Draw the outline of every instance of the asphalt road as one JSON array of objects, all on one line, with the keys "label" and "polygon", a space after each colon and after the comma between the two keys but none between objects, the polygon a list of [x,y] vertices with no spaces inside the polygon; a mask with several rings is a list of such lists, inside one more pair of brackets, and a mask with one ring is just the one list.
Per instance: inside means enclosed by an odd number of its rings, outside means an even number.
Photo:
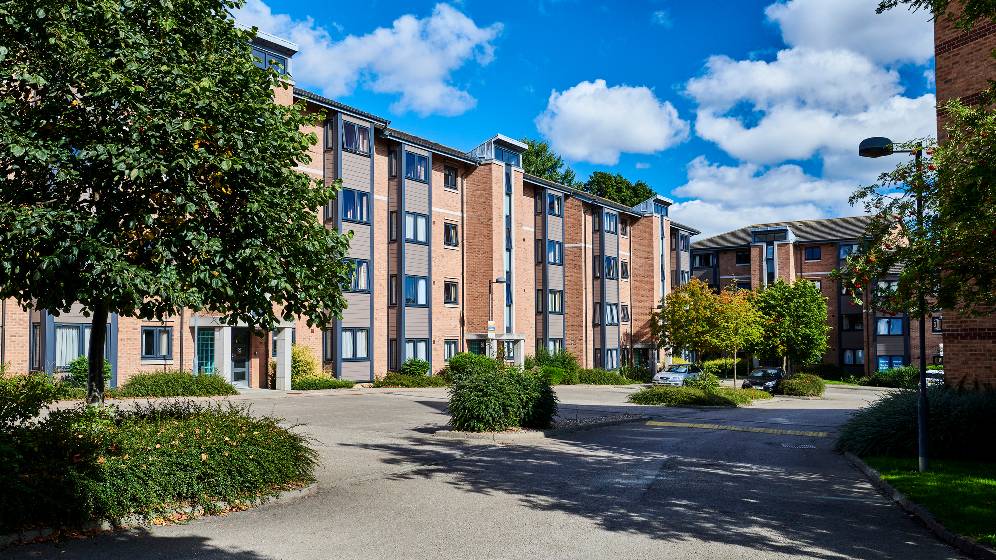
[{"label": "asphalt road", "polygon": [[[319,495],[293,502],[178,525],[102,535],[95,538],[15,547],[0,553],[11,558],[109,559],[164,558],[260,559],[529,558],[666,558],[672,559],[779,558],[960,558],[879,494],[832,448],[833,432],[854,409],[878,396],[866,390],[831,389],[826,400],[776,399],[751,408],[694,410],[635,407],[624,402],[632,388],[559,387],[562,416],[584,416],[639,409],[654,420],[563,435],[557,438],[512,445],[466,444],[431,435],[445,423],[445,392],[438,390],[370,390],[298,395],[256,394],[247,397],[257,413],[280,415],[314,438],[322,457]],[[829,432],[828,436],[788,434],[784,432]]]}]

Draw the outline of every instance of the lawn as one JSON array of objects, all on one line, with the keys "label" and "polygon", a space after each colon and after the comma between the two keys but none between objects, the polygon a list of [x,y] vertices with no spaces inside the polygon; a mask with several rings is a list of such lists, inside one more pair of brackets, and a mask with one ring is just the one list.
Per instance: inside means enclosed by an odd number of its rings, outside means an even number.
[{"label": "lawn", "polygon": [[967,536],[990,546],[996,546],[996,463],[939,460],[930,462],[931,471],[921,474],[916,471],[916,459],[906,459],[874,457],[864,459],[868,464],[880,472],[883,478],[911,500],[921,505],[931,512],[939,522],[952,531]]},{"label": "lawn", "polygon": [[722,406],[733,407],[750,405],[754,400],[772,398],[768,392],[752,389],[741,389],[719,388],[708,390],[687,386],[676,387],[666,386],[652,386],[633,393],[629,397],[629,401],[635,404],[678,407],[685,406]]}]

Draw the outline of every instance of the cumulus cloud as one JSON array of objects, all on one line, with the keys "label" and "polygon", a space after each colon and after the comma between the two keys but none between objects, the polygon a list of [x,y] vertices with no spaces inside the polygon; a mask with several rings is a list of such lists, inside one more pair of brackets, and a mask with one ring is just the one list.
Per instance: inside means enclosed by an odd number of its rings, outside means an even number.
[{"label": "cumulus cloud", "polygon": [[766,8],[766,16],[780,27],[783,39],[788,46],[821,49],[846,49],[861,54],[878,63],[912,62],[919,64],[928,62],[934,56],[933,27],[930,13],[924,10],[911,12],[903,6],[875,15],[876,2],[869,0],[791,0],[772,4]]},{"label": "cumulus cloud", "polygon": [[659,100],[649,88],[620,85],[609,87],[603,79],[584,81],[561,92],[554,90],[549,97],[546,109],[535,120],[537,129],[550,143],[552,148],[570,160],[615,166],[622,152],[646,154],[661,151],[686,139],[689,131],[689,124],[680,118],[677,111],[670,102]]},{"label": "cumulus cloud", "polygon": [[410,111],[420,114],[459,115],[474,107],[477,101],[468,92],[452,84],[452,74],[469,62],[487,66],[494,58],[494,41],[503,30],[500,23],[482,27],[458,10],[447,4],[437,4],[430,16],[422,18],[407,14],[397,18],[390,27],[382,27],[362,35],[351,35],[338,39],[311,18],[296,20],[285,14],[274,13],[263,0],[250,0],[234,16],[239,22],[288,39],[299,44],[301,50],[293,59],[294,78],[318,88],[322,94],[331,97],[347,95],[361,85],[375,92],[400,96],[390,109],[399,113]]},{"label": "cumulus cloud", "polygon": [[651,15],[651,22],[656,25],[666,28],[671,28],[673,24],[670,14],[667,10],[655,10]]}]

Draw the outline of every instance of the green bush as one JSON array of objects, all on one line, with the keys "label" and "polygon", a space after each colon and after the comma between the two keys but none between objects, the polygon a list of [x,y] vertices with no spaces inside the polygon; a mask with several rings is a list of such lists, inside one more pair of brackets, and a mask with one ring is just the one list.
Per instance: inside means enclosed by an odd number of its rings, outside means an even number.
[{"label": "green bush", "polygon": [[685,378],[683,385],[699,389],[703,391],[714,391],[720,387],[720,379],[714,374],[704,371],[696,375]]},{"label": "green bush", "polygon": [[874,372],[871,376],[860,379],[859,383],[863,385],[881,387],[904,388],[912,389],[917,388],[919,380],[919,373],[917,367],[913,366],[903,366]]},{"label": "green bush", "polygon": [[817,376],[812,374],[802,373],[798,373],[782,378],[775,386],[774,393],[784,395],[792,396],[819,397],[823,396],[825,389],[825,384],[824,380]]},{"label": "green bush", "polygon": [[[980,431],[996,424],[996,391],[965,391],[943,386],[928,387],[928,449],[931,456],[940,459],[996,461],[996,446],[984,442],[980,437]],[[918,392],[914,390],[901,390],[886,395],[854,414],[841,430],[837,445],[839,450],[852,452],[860,456],[870,455],[906,457],[916,457],[916,416]]]},{"label": "green bush", "polygon": [[[67,374],[63,380],[67,386],[74,387],[86,388],[89,377],[89,365],[87,356],[80,356],[70,362],[68,366]],[[108,388],[112,373],[111,368],[111,363],[105,359],[103,368],[104,386]]]},{"label": "green bush", "polygon": [[748,405],[756,399],[765,399],[771,397],[767,392],[753,389],[740,389],[720,388],[710,391],[688,386],[677,387],[663,386],[653,386],[639,391],[630,395],[629,401],[636,404],[679,407],[684,406],[724,406],[731,407]]},{"label": "green bush", "polygon": [[319,375],[319,366],[313,352],[308,347],[295,344],[292,345],[291,372],[292,380],[296,377],[314,377]]},{"label": "green bush", "polygon": [[738,377],[744,377],[750,372],[750,366],[747,360],[742,358],[737,360],[730,358],[719,358],[717,359],[707,360],[702,363],[703,372],[709,373],[719,378],[724,379],[733,377],[733,369],[734,363],[736,363],[737,373]]},{"label": "green bush", "polygon": [[636,383],[636,382],[617,373],[598,368],[593,369],[584,369],[579,372],[579,384],[604,385],[623,385]]},{"label": "green bush", "polygon": [[59,398],[59,392],[56,384],[45,373],[34,373],[27,375],[14,375],[0,372],[0,430],[10,429],[14,426],[36,417],[49,404]]},{"label": "green bush", "polygon": [[305,391],[310,390],[338,389],[345,388],[351,388],[356,384],[352,381],[343,379],[338,379],[331,376],[307,376],[305,377],[292,378],[292,389]]},{"label": "green bush", "polygon": [[539,348],[534,356],[527,356],[524,362],[524,370],[530,370],[538,367],[542,368],[548,366],[561,369],[565,372],[558,384],[577,384],[581,368],[577,357],[567,350],[560,350],[555,353],[550,353],[546,348]]},{"label": "green bush", "polygon": [[620,367],[618,371],[620,375],[637,382],[644,383],[651,383],[653,378],[653,373],[649,368],[640,366],[630,365],[625,365]]},{"label": "green bush", "polygon": [[250,415],[245,407],[178,402],[154,405],[140,405],[128,410],[81,406],[77,408],[53,411],[35,423],[0,431],[0,450],[4,471],[18,476],[0,476],[0,533],[36,526],[76,527],[94,520],[116,520],[133,514],[151,520],[181,506],[200,506],[212,512],[219,500],[232,504],[249,503],[263,496],[312,481],[317,458],[304,437],[279,426],[277,419]]},{"label": "green bush", "polygon": [[543,428],[549,426],[556,413],[557,405],[556,397],[547,379],[541,372],[534,370],[522,371],[517,368],[505,366],[497,361],[486,358],[487,362],[475,360],[474,366],[454,376],[450,393],[449,410],[452,425],[455,430],[478,432],[489,431],[502,431],[516,427]]},{"label": "green bush", "polygon": [[[550,365],[546,365],[538,368],[542,374],[551,385],[560,385],[565,375],[564,369]],[[528,368],[532,370],[537,368]]]},{"label": "green bush", "polygon": [[415,358],[411,358],[404,362],[399,369],[398,374],[410,376],[426,376],[429,374],[431,367],[430,363],[427,361]]},{"label": "green bush", "polygon": [[141,373],[131,377],[117,390],[116,395],[122,397],[176,397],[237,395],[238,391],[231,384],[221,377],[213,374],[204,374],[194,375],[189,372],[174,370],[175,371]]},{"label": "green bush", "polygon": [[373,386],[377,388],[419,388],[442,387],[449,385],[448,379],[444,376],[417,376],[403,375],[396,372],[389,372],[386,376],[375,381]]}]

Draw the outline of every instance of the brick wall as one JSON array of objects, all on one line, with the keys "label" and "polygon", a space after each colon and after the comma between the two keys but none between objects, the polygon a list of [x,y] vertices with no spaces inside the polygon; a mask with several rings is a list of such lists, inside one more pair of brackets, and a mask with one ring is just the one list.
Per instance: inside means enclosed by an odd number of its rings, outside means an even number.
[{"label": "brick wall", "polygon": [[651,340],[650,327],[650,317],[659,302],[656,296],[659,274],[656,270],[659,264],[655,256],[659,254],[658,217],[644,217],[631,223],[628,250],[631,254],[627,257],[630,261],[630,281],[623,284],[628,286],[631,310],[631,325],[632,337],[635,342],[647,342]]},{"label": "brick wall", "polygon": [[461,340],[462,308],[459,294],[457,304],[444,304],[444,284],[448,281],[457,282],[458,290],[463,286],[463,265],[460,247],[454,248],[445,246],[444,228],[447,223],[456,224],[462,242],[464,228],[460,190],[455,191],[444,188],[444,167],[451,167],[457,170],[458,176],[462,175],[461,164],[434,154],[433,160],[432,179],[433,190],[432,203],[432,281],[433,285],[432,314],[432,338],[433,366],[438,371],[445,367],[444,341],[450,339]]},{"label": "brick wall", "polygon": [[3,310],[3,316],[0,320],[3,328],[2,333],[4,349],[3,365],[12,372],[21,373],[29,371],[30,363],[29,355],[30,319],[30,312],[20,307],[14,299],[4,301]]},{"label": "brick wall", "polygon": [[565,289],[564,316],[566,335],[565,348],[579,358],[583,367],[590,367],[590,346],[587,334],[589,306],[587,302],[588,286],[590,282],[590,252],[584,245],[589,242],[587,238],[587,229],[591,226],[584,213],[584,204],[576,198],[566,197],[564,201],[564,261]]},{"label": "brick wall", "polygon": [[535,353],[536,328],[535,296],[536,290],[535,221],[535,193],[532,185],[524,185],[522,170],[514,170],[512,174],[513,179],[514,221],[513,235],[514,239],[513,285],[514,319],[513,332],[522,335],[524,339],[523,346],[520,350],[528,355]]},{"label": "brick wall", "polygon": [[[464,208],[466,214],[475,217],[465,223],[464,248],[464,298],[465,332],[479,334],[486,333],[489,311],[488,307],[490,283],[497,277],[503,275],[501,222],[502,212],[502,201],[500,195],[502,191],[503,173],[501,165],[494,163],[483,165],[472,170],[466,180]],[[502,297],[495,297],[491,304],[498,331],[503,331]]]},{"label": "brick wall", "polygon": [[388,156],[389,146],[382,141],[377,141],[374,146],[373,213],[374,237],[374,253],[371,274],[374,292],[373,302],[374,310],[374,321],[372,326],[371,347],[373,358],[373,369],[375,377],[385,376],[388,368],[388,303],[389,299],[388,288],[389,265],[388,196]]},{"label": "brick wall", "polygon": [[720,250],[716,252],[716,258],[718,269],[719,284],[718,288],[722,289],[731,284],[736,284],[736,279],[730,277],[742,277],[746,280],[750,280],[751,276],[751,266],[749,263],[740,265],[736,264],[736,255],[739,250],[749,250],[746,246],[740,249],[734,249]]},{"label": "brick wall", "polygon": [[945,374],[946,383],[957,386],[964,385],[969,387],[980,386],[996,389],[996,318],[992,315],[981,317],[971,317],[947,311],[944,315],[944,331],[943,335]]}]

